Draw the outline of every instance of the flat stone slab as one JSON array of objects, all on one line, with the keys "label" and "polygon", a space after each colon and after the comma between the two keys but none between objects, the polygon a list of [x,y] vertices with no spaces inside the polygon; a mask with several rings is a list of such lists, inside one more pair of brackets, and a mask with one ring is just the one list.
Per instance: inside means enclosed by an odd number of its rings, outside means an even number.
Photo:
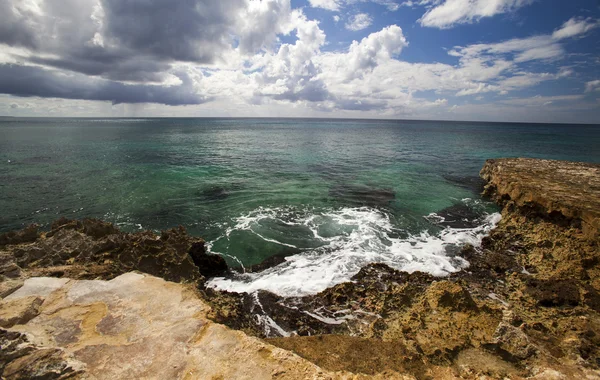
[{"label": "flat stone slab", "polygon": [[583,232],[589,237],[594,239],[600,237],[600,164],[524,158],[503,158],[487,160],[479,175],[488,182],[485,192],[500,201],[512,200],[519,207],[526,207],[532,210],[545,213],[551,217],[561,218],[580,226]]},{"label": "flat stone slab", "polygon": [[[210,307],[203,303],[191,286],[168,282],[158,278],[137,273],[127,273],[109,281],[92,280],[88,281],[64,280],[49,278],[33,278],[26,280],[22,287],[0,303],[0,313],[17,308],[20,301],[26,309],[36,300],[36,313],[11,327],[3,334],[14,341],[26,338],[33,349],[22,351],[22,357],[8,364],[5,371],[12,379],[43,375],[48,368],[77,377],[93,379],[289,379],[317,379],[354,378],[347,374],[328,372],[290,352],[276,347],[225,326],[211,322],[207,317]],[[43,366],[44,360],[51,361],[51,365]],[[38,364],[39,369],[32,369],[32,363]]]}]

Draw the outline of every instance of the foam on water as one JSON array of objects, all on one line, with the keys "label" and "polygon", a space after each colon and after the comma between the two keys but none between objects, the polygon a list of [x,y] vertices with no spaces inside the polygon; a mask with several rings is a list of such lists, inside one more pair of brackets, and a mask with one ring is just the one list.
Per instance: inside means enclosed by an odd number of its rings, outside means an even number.
[{"label": "foam on water", "polygon": [[[260,208],[236,220],[235,226],[227,229],[226,238],[235,230],[247,230],[266,240],[295,248],[294,245],[264,237],[259,233],[261,222],[268,220],[299,228],[303,228],[322,244],[319,248],[305,250],[301,253],[285,258],[285,262],[257,273],[236,274],[230,278],[214,278],[207,285],[221,290],[251,293],[260,290],[267,290],[281,296],[302,296],[317,293],[331,286],[347,281],[368,263],[384,263],[393,268],[409,272],[422,271],[437,276],[444,276],[468,267],[469,263],[462,258],[452,254],[452,249],[466,243],[478,246],[481,240],[501,219],[498,213],[486,215],[478,227],[459,229],[447,228],[436,234],[431,234],[425,231],[414,235],[403,234],[395,228],[388,214],[380,210],[367,207],[355,208],[344,208],[319,212],[298,212],[288,209]],[[209,251],[213,244],[208,244]]]}]

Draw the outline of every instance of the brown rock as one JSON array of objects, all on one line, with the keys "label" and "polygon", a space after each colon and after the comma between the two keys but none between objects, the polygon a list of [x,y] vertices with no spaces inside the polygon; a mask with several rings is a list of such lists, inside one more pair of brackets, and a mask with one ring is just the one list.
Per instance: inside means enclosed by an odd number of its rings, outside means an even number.
[{"label": "brown rock", "polygon": [[504,359],[513,362],[515,362],[527,359],[536,353],[538,350],[530,341],[526,334],[519,328],[505,322],[501,322],[497,328],[495,334],[495,338],[493,343],[494,347]]},{"label": "brown rock", "polygon": [[39,313],[40,307],[43,302],[42,298],[34,296],[12,300],[5,300],[0,303],[0,327],[8,328],[18,324],[24,324],[36,317]]},{"label": "brown rock", "polygon": [[13,231],[2,234],[0,234],[0,246],[11,244],[20,244],[34,242],[40,235],[38,231],[39,227],[38,225],[33,224],[20,231]]},{"label": "brown rock", "polygon": [[481,177],[488,182],[484,192],[502,203],[513,202],[515,206],[530,215],[540,215],[562,225],[580,227],[586,236],[597,239],[600,235],[600,164],[521,158],[506,158],[487,161],[480,173]]}]

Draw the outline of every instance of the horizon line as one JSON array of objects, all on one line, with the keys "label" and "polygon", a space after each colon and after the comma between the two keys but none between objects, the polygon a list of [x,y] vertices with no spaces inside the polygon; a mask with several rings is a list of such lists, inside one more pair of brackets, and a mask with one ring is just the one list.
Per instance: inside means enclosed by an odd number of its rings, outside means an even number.
[{"label": "horizon line", "polygon": [[217,119],[277,119],[300,120],[313,120],[366,121],[401,122],[434,122],[457,123],[483,123],[506,124],[531,124],[554,125],[571,125],[600,126],[600,123],[564,122],[504,121],[468,120],[425,119],[399,119],[377,118],[356,118],[334,117],[293,117],[285,116],[281,117],[277,116],[20,116],[0,115],[0,120],[5,119],[123,119]]}]

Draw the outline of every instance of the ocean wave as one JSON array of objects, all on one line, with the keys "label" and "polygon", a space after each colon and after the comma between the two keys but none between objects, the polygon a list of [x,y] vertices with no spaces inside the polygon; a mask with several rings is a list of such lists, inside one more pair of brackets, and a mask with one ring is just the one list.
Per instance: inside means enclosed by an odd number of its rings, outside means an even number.
[{"label": "ocean wave", "polygon": [[[289,208],[260,208],[237,219],[235,225],[227,229],[223,238],[227,238],[235,230],[249,230],[265,240],[288,246],[292,244],[265,237],[259,232],[261,224],[267,221],[303,229],[321,244],[318,248],[304,249],[301,253],[286,258],[283,263],[256,273],[241,273],[228,277],[212,278],[207,285],[220,290],[251,293],[261,290],[266,290],[285,297],[315,294],[337,284],[348,281],[364,266],[370,263],[384,263],[393,268],[409,272],[422,271],[441,277],[468,267],[469,263],[464,259],[454,254],[459,246],[466,243],[479,246],[483,237],[500,221],[500,213],[488,214],[483,217],[481,224],[474,228],[446,228],[435,234],[425,231],[415,234],[408,234],[395,227],[389,215],[381,210],[368,207],[358,207],[324,211],[300,210]],[[212,243],[208,243],[208,250],[212,249]]]}]

